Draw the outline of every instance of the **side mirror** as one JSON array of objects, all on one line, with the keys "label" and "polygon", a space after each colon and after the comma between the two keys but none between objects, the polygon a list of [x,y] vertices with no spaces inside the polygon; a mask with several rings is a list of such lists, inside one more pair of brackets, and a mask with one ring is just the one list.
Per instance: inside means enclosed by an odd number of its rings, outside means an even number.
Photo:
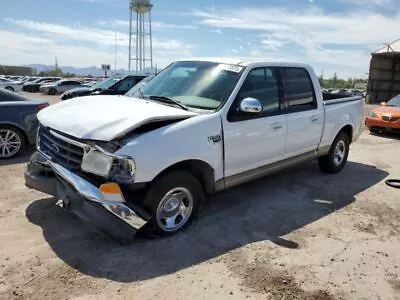
[{"label": "side mirror", "polygon": [[262,112],[262,106],[261,102],[257,99],[248,97],[243,99],[240,104],[240,111],[243,112],[248,113],[257,114]]},{"label": "side mirror", "polygon": [[386,102],[380,102],[380,105],[385,106],[386,106]]}]

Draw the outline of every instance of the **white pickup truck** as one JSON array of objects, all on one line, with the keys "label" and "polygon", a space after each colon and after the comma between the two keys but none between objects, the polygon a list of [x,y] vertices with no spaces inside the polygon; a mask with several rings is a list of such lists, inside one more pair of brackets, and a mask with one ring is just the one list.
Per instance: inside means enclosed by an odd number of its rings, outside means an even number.
[{"label": "white pickup truck", "polygon": [[294,63],[273,63],[261,61],[232,61],[226,62],[194,60],[173,62],[148,83],[127,96],[90,96],[57,104],[41,111],[38,116],[40,123],[37,142],[37,151],[32,157],[25,172],[26,186],[55,196],[59,199],[58,204],[115,239],[131,240],[138,229],[157,235],[171,235],[185,228],[196,216],[206,196],[307,160],[317,158],[322,172],[337,173],[345,166],[349,152],[349,145],[357,139],[362,132],[363,101],[361,96],[324,101],[317,78],[311,66]]}]

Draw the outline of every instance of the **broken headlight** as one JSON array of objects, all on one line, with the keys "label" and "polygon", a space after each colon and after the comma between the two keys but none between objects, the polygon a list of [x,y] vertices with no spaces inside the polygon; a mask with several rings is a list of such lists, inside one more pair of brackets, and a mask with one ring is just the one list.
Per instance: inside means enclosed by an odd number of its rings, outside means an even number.
[{"label": "broken headlight", "polygon": [[84,154],[83,161],[82,159],[81,169],[86,172],[100,176],[117,183],[122,184],[129,184],[134,182],[135,175],[136,171],[136,167],[135,162],[132,158],[123,156],[117,156],[113,154],[109,153],[98,147],[94,147]]},{"label": "broken headlight", "polygon": [[136,168],[135,162],[133,159],[126,157],[120,157],[118,158],[114,158],[114,162],[109,173],[109,178],[114,182],[121,184],[129,184],[134,183]]}]

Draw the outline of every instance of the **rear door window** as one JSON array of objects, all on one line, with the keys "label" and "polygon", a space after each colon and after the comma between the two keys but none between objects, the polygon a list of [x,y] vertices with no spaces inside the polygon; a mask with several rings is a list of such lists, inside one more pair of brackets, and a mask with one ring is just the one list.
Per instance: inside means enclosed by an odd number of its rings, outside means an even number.
[{"label": "rear door window", "polygon": [[296,112],[317,109],[317,103],[312,81],[310,76],[307,70],[303,68],[285,67],[280,69],[282,83],[283,93],[282,92],[283,99],[287,107],[287,112]]}]

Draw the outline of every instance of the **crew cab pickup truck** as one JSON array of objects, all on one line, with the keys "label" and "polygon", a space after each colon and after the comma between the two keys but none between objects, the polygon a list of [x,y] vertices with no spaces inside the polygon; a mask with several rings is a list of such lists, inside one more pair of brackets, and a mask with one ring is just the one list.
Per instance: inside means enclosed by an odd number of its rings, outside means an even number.
[{"label": "crew cab pickup truck", "polygon": [[53,195],[59,199],[58,204],[108,235],[119,240],[131,240],[138,229],[153,235],[171,235],[185,228],[198,214],[201,206],[208,195],[254,179],[316,157],[323,172],[337,173],[345,166],[349,152],[349,145],[358,138],[362,130],[363,101],[360,96],[324,101],[316,75],[309,65],[294,63],[274,63],[259,61],[215,61],[187,60],[174,62],[131,96],[91,96],[59,103],[43,110],[38,115],[40,126],[38,131],[37,150],[32,157],[25,172],[26,186]]}]

